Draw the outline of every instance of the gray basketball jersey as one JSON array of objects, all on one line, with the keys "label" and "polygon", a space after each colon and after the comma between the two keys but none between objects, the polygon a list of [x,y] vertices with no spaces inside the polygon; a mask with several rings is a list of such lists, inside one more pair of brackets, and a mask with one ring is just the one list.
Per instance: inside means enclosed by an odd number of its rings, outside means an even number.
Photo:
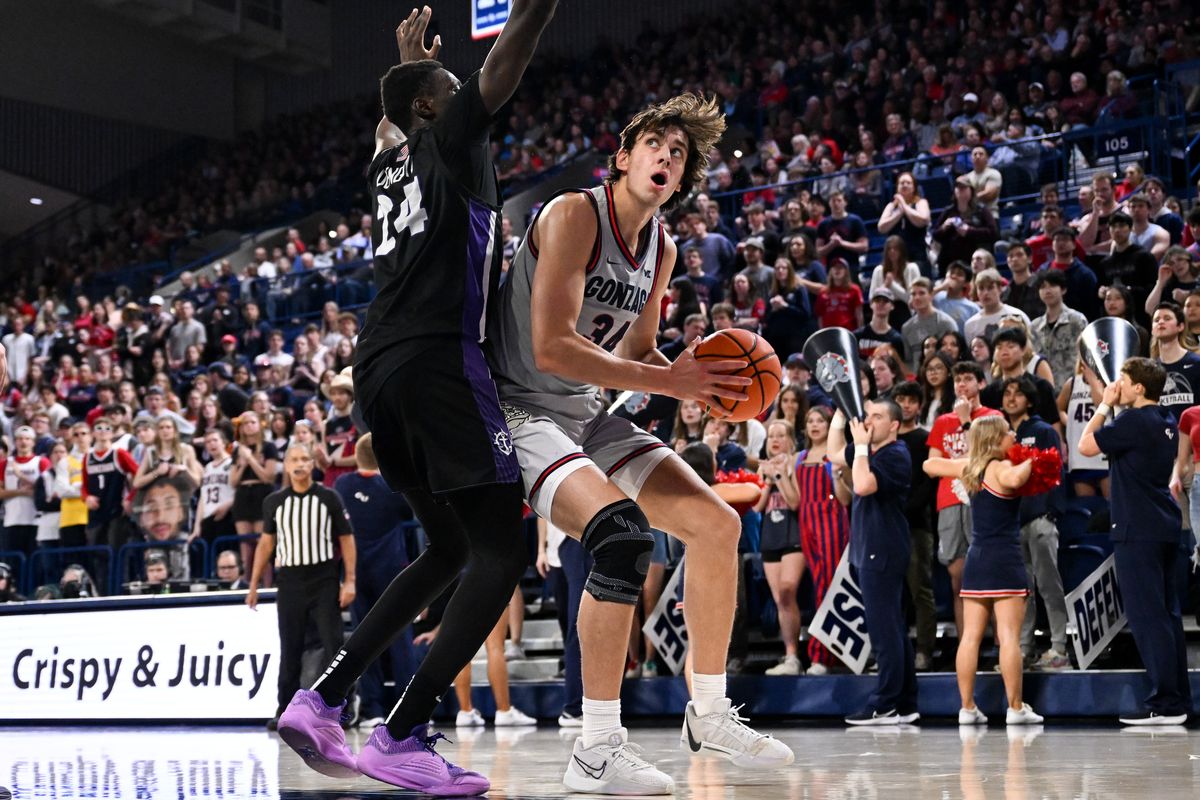
[{"label": "gray basketball jersey", "polygon": [[[532,244],[532,224],[511,264],[488,330],[490,365],[498,387],[501,400],[544,411],[558,417],[581,422],[592,419],[604,407],[597,387],[539,371],[534,360],[531,327],[531,291],[538,260],[537,248]],[[576,190],[588,196],[597,212],[598,231],[584,276],[584,296],[576,331],[612,353],[651,298],[664,255],[664,232],[656,219],[648,224],[641,254],[635,255],[622,239],[617,224],[610,185],[585,190]]]}]

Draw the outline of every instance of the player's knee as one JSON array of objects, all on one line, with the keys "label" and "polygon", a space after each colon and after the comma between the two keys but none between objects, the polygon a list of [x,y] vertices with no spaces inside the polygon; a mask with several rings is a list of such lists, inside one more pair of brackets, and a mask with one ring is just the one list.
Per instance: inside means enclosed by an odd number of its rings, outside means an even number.
[{"label": "player's knee", "polygon": [[448,542],[432,540],[419,558],[422,563],[428,565],[426,568],[435,568],[438,572],[456,576],[467,567],[470,554],[469,548],[451,546]]},{"label": "player's knee", "polygon": [[654,545],[654,537],[647,518],[638,505],[631,500],[623,500],[604,507],[587,525],[582,538],[583,546],[593,555],[594,565],[585,585],[585,590],[597,600],[636,605],[647,574]]}]

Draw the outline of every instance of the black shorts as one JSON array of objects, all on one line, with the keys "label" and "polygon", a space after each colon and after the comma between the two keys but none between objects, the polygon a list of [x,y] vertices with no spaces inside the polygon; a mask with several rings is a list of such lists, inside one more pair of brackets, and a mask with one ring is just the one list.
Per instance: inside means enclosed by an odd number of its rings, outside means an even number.
[{"label": "black shorts", "polygon": [[234,522],[248,522],[257,523],[263,521],[263,505],[265,498],[275,490],[273,485],[262,483],[254,483],[252,484],[240,484],[235,487],[234,500],[232,508],[232,514]]},{"label": "black shorts", "polygon": [[[236,532],[234,516],[232,507],[225,516],[219,520],[214,517],[202,518],[200,532],[201,538],[211,546],[218,537],[236,536]],[[227,543],[222,549],[237,549],[237,543]],[[261,516],[261,504],[260,511]]]},{"label": "black shorts", "polygon": [[783,557],[790,554],[802,552],[802,548],[798,546],[780,549],[762,550],[761,557],[763,563],[778,563],[782,561]]},{"label": "black shorts", "polygon": [[479,345],[471,340],[431,342],[429,346],[380,378],[379,386],[363,386],[360,395],[363,417],[369,429],[382,476],[393,490],[422,489],[436,493],[495,483],[513,483],[520,479],[520,471],[510,433],[499,404],[496,388]]}]

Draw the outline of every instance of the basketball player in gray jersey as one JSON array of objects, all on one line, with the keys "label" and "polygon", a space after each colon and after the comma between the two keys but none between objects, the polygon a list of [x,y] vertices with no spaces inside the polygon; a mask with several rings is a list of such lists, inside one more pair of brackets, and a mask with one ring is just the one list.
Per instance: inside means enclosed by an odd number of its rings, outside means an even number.
[{"label": "basketball player in gray jersey", "polygon": [[691,751],[723,756],[737,765],[762,768],[792,763],[794,754],[783,743],[750,729],[726,698],[725,665],[735,603],[739,519],[671,449],[623,419],[606,414],[597,387],[652,392],[716,405],[715,398],[743,399],[748,380],[721,374],[743,366],[740,361],[698,362],[691,347],[672,364],[655,348],[662,300],[676,260],[676,246],[655,218],[660,208],[686,196],[705,173],[708,152],[724,131],[724,119],[716,104],[687,93],[639,113],[622,132],[620,150],[611,158],[605,186],[555,197],[539,212],[514,260],[489,329],[489,357],[531,507],[583,544],[596,560],[578,613],[584,689],[583,729],[563,778],[573,791],[607,794],[669,794],[674,782],[630,748],[619,715],[625,651],[610,644],[626,640],[653,546],[652,526],[677,536],[688,546],[685,613],[693,655],[693,698],[687,707],[682,740]]}]

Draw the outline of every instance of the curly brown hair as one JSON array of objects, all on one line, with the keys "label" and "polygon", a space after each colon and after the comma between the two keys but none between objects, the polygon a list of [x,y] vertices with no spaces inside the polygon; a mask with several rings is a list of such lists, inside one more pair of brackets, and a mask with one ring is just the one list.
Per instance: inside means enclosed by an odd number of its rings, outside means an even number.
[{"label": "curly brown hair", "polygon": [[[679,191],[664,203],[663,208],[668,210],[689,196],[697,183],[704,180],[709,161],[708,152],[723,136],[726,126],[725,116],[715,98],[707,99],[693,93],[685,93],[643,110],[634,116],[620,134],[620,150],[631,151],[641,135],[648,132],[664,133],[669,127],[679,127],[688,139],[689,147]],[[608,182],[615,183],[623,174],[616,164],[616,152],[608,161]]]}]

